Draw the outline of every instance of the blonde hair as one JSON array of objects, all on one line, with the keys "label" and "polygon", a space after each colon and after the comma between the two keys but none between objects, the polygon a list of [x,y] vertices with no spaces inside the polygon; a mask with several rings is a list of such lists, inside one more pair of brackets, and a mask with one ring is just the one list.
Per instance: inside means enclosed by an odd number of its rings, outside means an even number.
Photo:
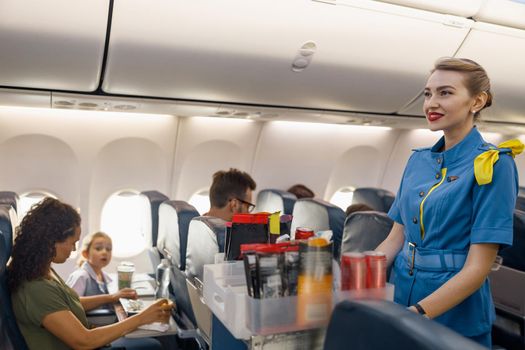
[{"label": "blonde hair", "polygon": [[84,237],[80,250],[79,258],[77,262],[77,266],[81,266],[86,260],[83,255],[83,252],[88,252],[90,248],[93,241],[97,238],[104,238],[108,240],[110,242],[112,242],[111,237],[107,234],[101,231],[93,233],[92,233]]},{"label": "blonde hair", "polygon": [[471,96],[475,96],[483,92],[487,93],[487,100],[485,104],[481,109],[481,110],[474,113],[474,118],[477,119],[480,115],[480,111],[486,108],[492,106],[493,96],[491,88],[490,80],[484,68],[476,62],[472,60],[464,58],[443,57],[437,60],[431,72],[433,74],[436,70],[453,71],[458,72],[463,74],[465,78],[465,85]]}]

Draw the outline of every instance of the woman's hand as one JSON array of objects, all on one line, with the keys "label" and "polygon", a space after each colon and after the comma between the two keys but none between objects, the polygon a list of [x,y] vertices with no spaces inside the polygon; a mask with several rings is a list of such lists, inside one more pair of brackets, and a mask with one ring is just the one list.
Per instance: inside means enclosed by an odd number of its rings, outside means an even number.
[{"label": "woman's hand", "polygon": [[137,299],[137,293],[134,289],[130,288],[124,288],[113,294],[112,295],[114,302],[119,302],[117,301],[121,298],[132,299]]},{"label": "woman's hand", "polygon": [[139,313],[137,316],[141,319],[141,324],[146,324],[156,322],[168,323],[171,315],[171,311],[174,307],[174,304],[166,299],[159,299]]}]

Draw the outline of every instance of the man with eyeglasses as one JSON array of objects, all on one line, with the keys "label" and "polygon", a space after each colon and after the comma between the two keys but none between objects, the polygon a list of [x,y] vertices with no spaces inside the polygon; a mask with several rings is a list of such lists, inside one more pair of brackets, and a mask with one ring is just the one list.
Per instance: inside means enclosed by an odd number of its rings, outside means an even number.
[{"label": "man with eyeglasses", "polygon": [[213,181],[210,190],[210,210],[204,216],[211,216],[220,218],[226,221],[231,221],[234,214],[241,213],[247,213],[252,212],[255,206],[252,202],[252,191],[256,189],[256,184],[250,175],[237,169],[232,168],[227,171],[218,171],[213,176]]}]

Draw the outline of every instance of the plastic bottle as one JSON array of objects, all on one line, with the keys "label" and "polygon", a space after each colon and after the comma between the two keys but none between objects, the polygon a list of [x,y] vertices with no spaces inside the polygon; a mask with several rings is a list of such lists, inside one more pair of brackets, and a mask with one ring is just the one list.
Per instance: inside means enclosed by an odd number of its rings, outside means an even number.
[{"label": "plastic bottle", "polygon": [[157,288],[156,291],[156,298],[158,299],[162,298],[169,299],[169,295],[170,273],[170,265],[168,259],[162,259],[160,264],[157,266],[156,275]]}]

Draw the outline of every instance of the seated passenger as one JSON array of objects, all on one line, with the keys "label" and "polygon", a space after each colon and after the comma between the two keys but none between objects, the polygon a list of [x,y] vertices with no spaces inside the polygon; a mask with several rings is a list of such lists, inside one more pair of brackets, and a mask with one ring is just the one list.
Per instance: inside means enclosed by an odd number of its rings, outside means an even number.
[{"label": "seated passenger", "polygon": [[[12,253],[12,259],[8,267],[8,283],[11,293],[13,309],[20,329],[30,350],[43,349],[91,349],[103,346],[134,330],[139,326],[155,322],[168,322],[173,305],[164,299],[159,300],[139,313],[115,324],[97,328],[90,329],[85,311],[100,306],[104,302],[81,299],[62,279],[51,267],[52,263],[59,264],[64,263],[68,258],[80,236],[80,217],[74,208],[53,198],[46,198],[30,210],[20,224]],[[156,340],[151,340],[160,346]]]},{"label": "seated passenger", "polygon": [[255,206],[252,202],[252,191],[256,189],[256,184],[250,175],[237,169],[232,168],[227,171],[218,171],[213,176],[213,181],[210,190],[210,211],[203,216],[211,216],[220,218],[226,221],[231,221],[234,214],[239,213],[247,213],[252,211]]},{"label": "seated passenger", "polygon": [[355,212],[364,211],[373,211],[374,209],[367,205],[362,203],[356,203],[348,206],[345,212],[347,217],[351,214]]},{"label": "seated passenger", "polygon": [[303,184],[296,184],[289,188],[287,191],[293,194],[298,198],[296,199],[307,198],[314,198],[315,196],[314,192]]},{"label": "seated passenger", "polygon": [[89,235],[83,239],[79,261],[79,268],[72,273],[66,281],[67,285],[77,292],[82,301],[90,300],[96,303],[104,303],[103,308],[112,308],[111,303],[115,303],[121,298],[136,299],[137,295],[136,290],[129,288],[124,288],[114,294],[109,294],[107,285],[111,282],[111,278],[101,270],[110,263],[112,255],[112,240],[105,232],[97,232]]}]

